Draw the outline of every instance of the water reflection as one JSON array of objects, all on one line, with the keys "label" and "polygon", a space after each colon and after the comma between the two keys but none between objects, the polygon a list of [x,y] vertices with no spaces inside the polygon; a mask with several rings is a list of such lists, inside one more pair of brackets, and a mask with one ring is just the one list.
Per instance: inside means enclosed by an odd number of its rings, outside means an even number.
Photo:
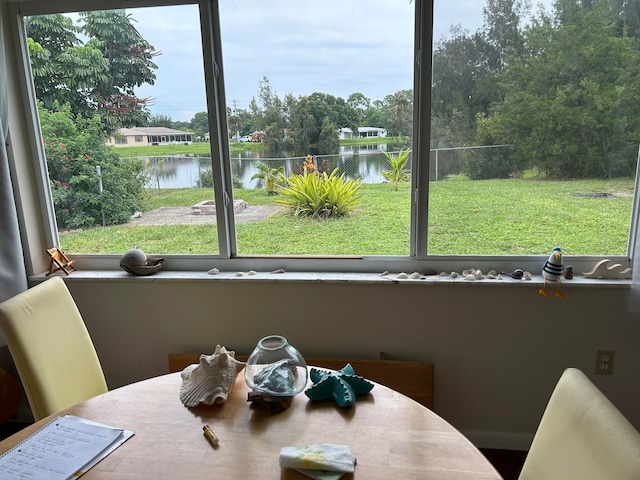
[{"label": "water reflection", "polygon": [[[148,166],[149,179],[148,187],[160,189],[177,188],[208,187],[212,186],[210,157],[198,156],[163,156],[161,157],[140,157]],[[387,151],[387,144],[374,144],[358,146],[341,146],[338,155],[314,155],[315,166],[325,165],[329,172],[337,166],[339,173],[345,173],[345,177],[353,179],[360,178],[363,184],[382,183],[384,179],[380,172],[389,168],[383,152]],[[304,157],[265,158],[260,152],[245,152],[231,157],[231,164],[235,186],[251,189],[264,187],[262,180],[251,180],[252,176],[260,171],[255,167],[258,162],[266,163],[270,168],[284,167],[285,176],[297,172],[304,162]]]}]

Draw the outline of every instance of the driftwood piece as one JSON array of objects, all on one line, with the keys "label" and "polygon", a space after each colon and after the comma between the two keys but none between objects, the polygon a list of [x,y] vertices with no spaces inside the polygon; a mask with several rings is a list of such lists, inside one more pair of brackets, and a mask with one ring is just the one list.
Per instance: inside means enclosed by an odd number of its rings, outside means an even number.
[{"label": "driftwood piece", "polygon": [[275,396],[255,390],[253,390],[248,393],[248,397],[247,401],[251,402],[264,408],[267,410],[268,414],[275,414],[283,411],[290,407],[293,397],[289,396]]}]

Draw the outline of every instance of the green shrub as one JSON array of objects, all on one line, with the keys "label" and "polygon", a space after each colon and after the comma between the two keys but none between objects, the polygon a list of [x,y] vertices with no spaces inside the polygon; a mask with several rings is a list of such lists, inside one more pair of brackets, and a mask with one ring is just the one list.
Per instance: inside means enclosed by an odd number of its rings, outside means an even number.
[{"label": "green shrub", "polygon": [[[113,225],[127,222],[135,211],[140,209],[147,180],[142,162],[136,159],[122,160],[112,147],[105,146],[99,118],[85,119],[71,114],[66,105],[57,112],[50,112],[40,108],[39,112],[43,135],[43,142],[57,224],[60,230],[91,227],[101,225]],[[97,175],[97,166],[100,166],[101,178]],[[102,193],[100,193],[100,178],[102,182]]]},{"label": "green shrub", "polygon": [[344,179],[344,173],[337,175],[338,169],[334,169],[328,176],[326,172],[310,172],[305,168],[303,174],[293,174],[287,179],[283,174],[282,179],[285,186],[279,187],[278,192],[286,198],[276,200],[276,203],[283,205],[292,211],[294,216],[307,216],[315,218],[341,217],[353,211],[354,206],[360,198],[359,191],[361,186],[360,180]]},{"label": "green shrub", "polygon": [[[206,169],[200,173],[198,182],[196,180],[194,187],[197,188],[214,188],[213,177],[213,171],[210,169]],[[243,188],[243,183],[241,178],[234,172],[232,175],[232,185],[234,189]]]}]

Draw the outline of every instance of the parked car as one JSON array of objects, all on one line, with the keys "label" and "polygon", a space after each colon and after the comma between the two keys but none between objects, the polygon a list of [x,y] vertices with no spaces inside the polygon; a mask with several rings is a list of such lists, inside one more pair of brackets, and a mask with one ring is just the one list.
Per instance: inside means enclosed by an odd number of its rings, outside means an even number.
[{"label": "parked car", "polygon": [[252,136],[250,135],[245,135],[241,137],[240,138],[240,142],[251,142],[252,140]]}]

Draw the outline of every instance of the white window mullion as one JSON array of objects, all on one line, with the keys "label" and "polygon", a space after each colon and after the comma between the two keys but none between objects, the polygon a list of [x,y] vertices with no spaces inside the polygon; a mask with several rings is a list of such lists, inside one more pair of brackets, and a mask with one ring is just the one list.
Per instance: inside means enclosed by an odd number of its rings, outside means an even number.
[{"label": "white window mullion", "polygon": [[206,89],[210,131],[211,154],[216,212],[216,218],[220,257],[228,258],[236,254],[237,250],[236,244],[231,175],[227,129],[226,108],[224,89],[220,27],[218,4],[217,0],[201,0],[200,5],[200,12]]},{"label": "white window mullion", "polygon": [[414,91],[413,128],[412,181],[413,198],[411,210],[411,234],[410,255],[424,260],[427,255],[427,236],[429,189],[429,164],[431,117],[432,40],[433,10],[433,2],[419,1],[416,3],[415,22],[415,42]]}]

